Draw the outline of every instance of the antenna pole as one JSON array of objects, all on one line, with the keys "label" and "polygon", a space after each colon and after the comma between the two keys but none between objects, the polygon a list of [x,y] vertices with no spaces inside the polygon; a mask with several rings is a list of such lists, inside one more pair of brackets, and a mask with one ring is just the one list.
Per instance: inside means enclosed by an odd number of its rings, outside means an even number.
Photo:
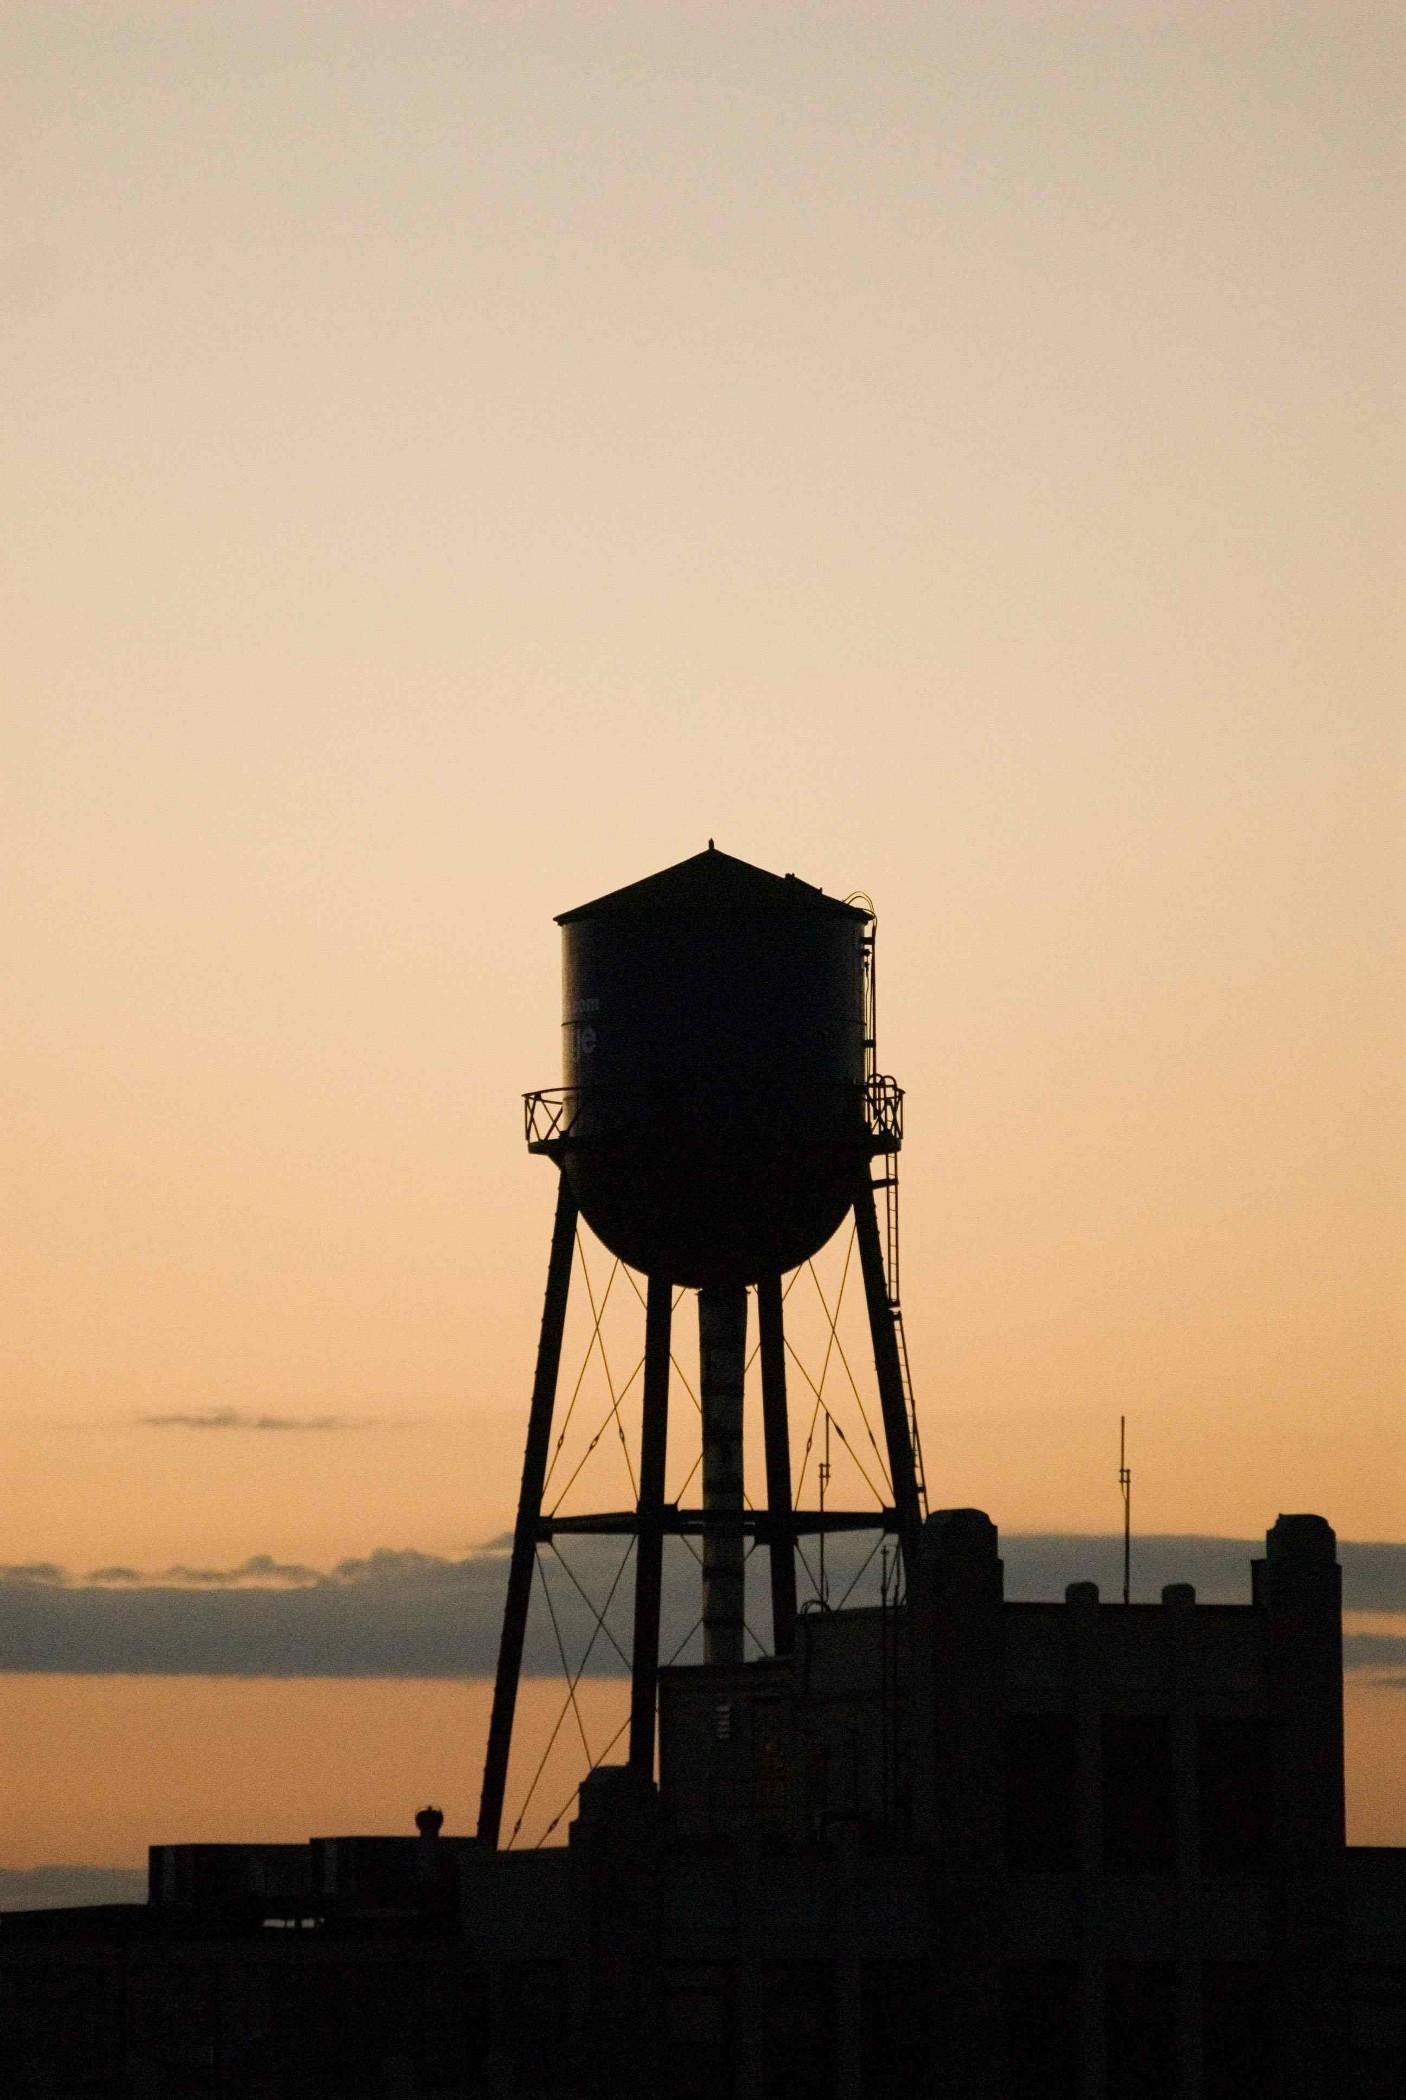
[{"label": "antenna pole", "polygon": [[1120,1449],[1119,1484],[1123,1502],[1124,1522],[1123,1555],[1123,1602],[1126,1607],[1130,1601],[1131,1539],[1131,1491],[1132,1473],[1126,1462],[1126,1416],[1120,1416]]},{"label": "antenna pole", "polygon": [[[823,1456],[818,1468],[819,1506],[822,1519],[825,1511],[827,1487],[831,1476],[830,1451],[830,1420],[829,1409],[825,1408]],[[828,1609],[828,1584],[826,1570],[826,1534],[823,1524],[819,1536],[819,1590],[822,1607]]]}]

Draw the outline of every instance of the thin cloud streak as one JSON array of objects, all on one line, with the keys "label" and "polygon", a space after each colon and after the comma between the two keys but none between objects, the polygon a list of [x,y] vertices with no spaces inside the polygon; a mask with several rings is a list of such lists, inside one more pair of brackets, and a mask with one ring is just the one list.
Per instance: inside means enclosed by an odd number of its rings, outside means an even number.
[{"label": "thin cloud streak", "polygon": [[[1349,1633],[1344,1636],[1344,1661],[1347,1668],[1368,1671],[1379,1671],[1406,1668],[1406,1634],[1394,1635],[1375,1633]],[[1389,1680],[1393,1685],[1406,1685],[1406,1677]]]},{"label": "thin cloud streak", "polygon": [[229,1408],[148,1415],[137,1417],[137,1426],[157,1429],[220,1430],[237,1430],[261,1432],[322,1433],[348,1431],[378,1426],[372,1418],[352,1418],[333,1414],[302,1416],[255,1413]]}]

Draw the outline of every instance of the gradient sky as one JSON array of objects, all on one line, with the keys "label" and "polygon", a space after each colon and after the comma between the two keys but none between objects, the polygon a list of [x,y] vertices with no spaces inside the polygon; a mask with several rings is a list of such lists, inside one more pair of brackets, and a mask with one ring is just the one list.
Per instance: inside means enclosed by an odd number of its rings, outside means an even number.
[{"label": "gradient sky", "polygon": [[[510,1524],[550,1218],[551,1170],[522,1151],[518,1092],[557,1079],[557,912],[705,844],[878,901],[882,1062],[908,1086],[903,1286],[934,1502],[980,1504],[1009,1532],[1107,1532],[1116,1522],[1117,1416],[1131,1416],[1138,1519],[1148,1531],[1253,1538],[1282,1508],[1323,1511],[1347,1540],[1404,1541],[1401,742],[1403,29],[1395,8],[1330,4],[568,5],[10,0],[1,6],[7,171],[0,240],[6,511],[3,837],[8,985],[2,1562],[142,1571],[334,1564],[390,1546],[458,1560]],[[190,1680],[9,1678],[0,1745],[13,1770],[0,1862],[131,1861],[148,1835],[274,1835],[267,1773],[155,1830],[115,1779],[77,1803],[45,1780],[95,1738],[152,1746],[133,1766],[154,1798],[202,1733]],[[237,1739],[320,1745],[332,1827],[414,1808],[366,1790],[370,1726],[328,1719],[387,1687],[203,1681]],[[1358,1795],[1381,1804],[1406,1693],[1360,1687]],[[456,1828],[470,1821],[483,1714],[469,1690],[443,1792]],[[1406,1601],[1370,1623],[1406,1647]],[[444,1708],[444,1684],[393,1693]]]}]

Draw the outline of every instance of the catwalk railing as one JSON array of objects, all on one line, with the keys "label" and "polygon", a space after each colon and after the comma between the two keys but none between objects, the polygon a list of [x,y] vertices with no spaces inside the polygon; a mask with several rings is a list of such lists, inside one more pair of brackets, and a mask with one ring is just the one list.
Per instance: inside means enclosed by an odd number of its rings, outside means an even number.
[{"label": "catwalk railing", "polygon": [[[543,1154],[586,1134],[582,1120],[598,1111],[605,1115],[611,1138],[628,1137],[632,1125],[652,1131],[706,1113],[706,1099],[693,1090],[599,1086],[537,1090],[524,1095],[524,1128],[528,1149]],[[853,1088],[867,1144],[872,1154],[895,1153],[902,1143],[904,1091],[891,1076],[877,1074]],[[783,1118],[788,1101],[780,1091],[774,1100],[778,1123]]]}]

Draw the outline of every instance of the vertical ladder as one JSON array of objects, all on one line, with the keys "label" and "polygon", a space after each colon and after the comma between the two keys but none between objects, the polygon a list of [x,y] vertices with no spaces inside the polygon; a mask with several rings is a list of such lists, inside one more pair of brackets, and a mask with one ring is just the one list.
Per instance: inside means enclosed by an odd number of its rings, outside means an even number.
[{"label": "vertical ladder", "polygon": [[[921,1444],[900,1296],[899,1202],[898,1156],[896,1151],[887,1155],[887,1172],[875,1180],[874,1186],[885,1191],[885,1224],[884,1253],[887,1301],[893,1323],[913,1456],[919,1507],[924,1520],[929,1513]],[[857,892],[848,902],[862,902],[871,912],[870,926],[862,941],[865,1027],[864,1064],[866,1086],[874,1081],[877,1071],[877,917],[873,912],[872,901]]]},{"label": "vertical ladder", "polygon": [[873,1184],[884,1191],[885,1237],[884,1242],[886,1287],[889,1309],[893,1323],[912,1450],[920,1511],[924,1519],[929,1514],[921,1440],[901,1305],[900,1282],[899,1186],[897,1153],[888,1156],[886,1173]]}]

